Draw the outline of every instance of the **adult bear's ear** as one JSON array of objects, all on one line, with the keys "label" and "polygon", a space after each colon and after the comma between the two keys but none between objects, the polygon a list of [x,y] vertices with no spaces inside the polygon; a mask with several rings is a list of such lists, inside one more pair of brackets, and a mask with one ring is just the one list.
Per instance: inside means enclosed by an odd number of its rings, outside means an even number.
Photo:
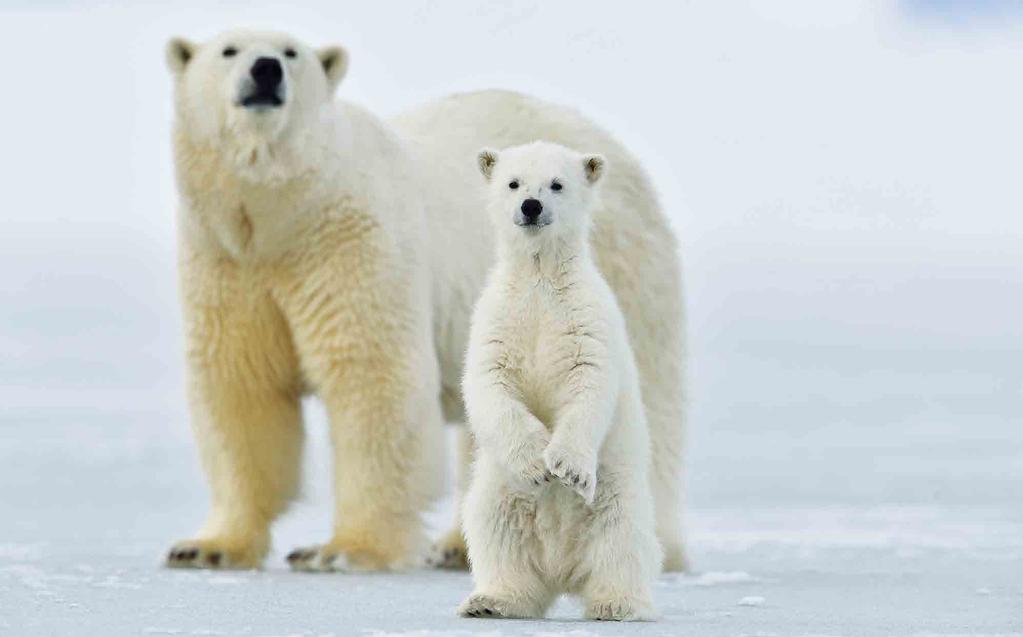
[{"label": "adult bear's ear", "polygon": [[602,155],[597,154],[583,155],[583,167],[588,182],[593,184],[599,181],[602,177],[605,171],[606,161]]},{"label": "adult bear's ear", "polygon": [[485,148],[480,150],[477,157],[479,170],[486,178],[488,181],[492,177],[493,171],[498,159],[498,151],[489,148]]},{"label": "adult bear's ear", "polygon": [[168,67],[175,76],[180,75],[184,70],[193,57],[197,48],[195,44],[185,39],[176,37],[171,39],[166,46],[166,62]]},{"label": "adult bear's ear", "polygon": [[331,93],[335,91],[340,82],[346,74],[348,66],[348,55],[345,49],[339,46],[330,46],[318,50],[317,55],[328,81],[328,86]]}]

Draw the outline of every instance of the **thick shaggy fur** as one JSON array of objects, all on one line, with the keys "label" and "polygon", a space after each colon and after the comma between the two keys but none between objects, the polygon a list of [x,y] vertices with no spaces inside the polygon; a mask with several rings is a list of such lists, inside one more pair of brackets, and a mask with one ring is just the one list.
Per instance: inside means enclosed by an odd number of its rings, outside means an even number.
[{"label": "thick shaggy fur", "polygon": [[[190,397],[193,425],[212,493],[212,512],[196,539],[177,544],[169,558],[174,566],[259,566],[269,546],[268,526],[297,492],[302,435],[299,398],[306,391],[316,391],[329,412],[335,459],[336,521],[334,535],[325,544],[293,553],[292,565],[302,569],[395,568],[412,564],[423,548],[420,514],[436,491],[443,419],[439,403],[439,375],[433,346],[428,259],[425,253],[423,213],[406,150],[385,125],[351,104],[332,103],[330,77],[317,54],[282,35],[229,34],[185,54],[172,48],[172,68],[178,60],[175,152],[182,203],[180,215],[180,273],[187,334]],[[234,104],[238,79],[259,55],[286,60],[287,103],[278,110],[253,113]],[[239,50],[230,60],[221,55],[226,46]],[[290,47],[299,54],[291,61],[281,53]]]},{"label": "thick shaggy fur", "polygon": [[[498,258],[474,312],[465,367],[464,396],[470,424],[479,448],[464,512],[465,532],[476,588],[459,610],[464,616],[541,617],[560,592],[582,594],[589,618],[611,620],[643,619],[652,617],[651,588],[660,563],[649,477],[650,445],[637,371],[621,310],[589,254],[589,213],[605,160],[539,141],[500,152],[481,152],[481,168],[491,181],[488,209],[497,229]],[[543,210],[531,219],[522,214],[528,204]]]},{"label": "thick shaggy fur", "polygon": [[[449,421],[464,421],[460,389],[470,314],[495,256],[492,225],[484,212],[486,205],[476,166],[471,160],[481,147],[507,148],[543,139],[569,147],[602,153],[613,168],[602,183],[602,197],[593,210],[592,251],[599,270],[616,295],[625,319],[639,371],[653,453],[651,477],[655,500],[658,536],[665,551],[664,570],[681,570],[686,566],[682,528],[685,423],[684,378],[685,364],[684,319],[677,243],[648,178],[637,160],[612,137],[573,110],[507,91],[485,91],[451,96],[400,116],[392,122],[411,148],[429,197],[424,200],[428,221],[436,342],[441,370],[445,413]],[[453,527],[434,547],[433,561],[454,567],[464,562],[464,543],[457,518]],[[468,454],[463,452],[458,492],[465,494]]]},{"label": "thick shaggy fur", "polygon": [[[455,96],[401,116],[389,124],[332,95],[346,69],[346,53],[337,47],[314,51],[286,35],[233,32],[199,45],[176,39],[167,49],[176,84],[175,157],[181,201],[179,216],[181,289],[187,333],[190,404],[194,429],[212,495],[209,520],[194,538],[175,544],[168,559],[171,566],[250,567],[260,564],[269,546],[269,524],[296,494],[302,443],[300,395],[314,391],[328,408],[335,459],[336,531],[325,544],[293,551],[289,561],[298,569],[399,568],[416,562],[423,544],[420,514],[439,489],[442,419],[462,421],[460,381],[470,313],[494,254],[490,225],[480,211],[479,178],[471,158],[482,145],[507,146],[543,138],[603,152],[617,168],[605,185],[604,204],[595,211],[594,247],[598,266],[619,297],[637,355],[654,445],[654,483],[660,537],[668,550],[667,565],[681,565],[682,347],[682,313],[676,245],[642,169],[617,143],[573,112],[519,95],[493,91]],[[273,56],[283,63],[285,102],[279,109],[248,110],[237,103],[254,59]],[[439,544],[454,563],[465,558],[458,524]],[[468,464],[470,444],[463,444],[462,465]]]}]

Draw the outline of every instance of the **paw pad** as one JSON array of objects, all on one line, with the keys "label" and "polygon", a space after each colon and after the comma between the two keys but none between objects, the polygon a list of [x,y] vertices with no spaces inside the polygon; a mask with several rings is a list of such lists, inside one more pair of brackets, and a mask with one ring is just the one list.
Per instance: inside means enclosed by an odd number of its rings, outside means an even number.
[{"label": "paw pad", "polygon": [[172,548],[168,553],[166,560],[166,566],[173,568],[218,568],[227,566],[223,551],[216,550],[207,551],[198,546],[185,545]]}]

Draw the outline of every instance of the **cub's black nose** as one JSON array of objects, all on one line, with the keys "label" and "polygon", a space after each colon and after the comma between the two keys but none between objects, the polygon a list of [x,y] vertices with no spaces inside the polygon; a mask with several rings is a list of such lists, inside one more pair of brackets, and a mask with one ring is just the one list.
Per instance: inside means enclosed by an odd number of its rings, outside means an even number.
[{"label": "cub's black nose", "polygon": [[541,214],[543,207],[541,202],[536,199],[530,198],[525,200],[524,200],[521,206],[521,210],[524,216],[529,220],[535,220]]},{"label": "cub's black nose", "polygon": [[257,87],[262,90],[271,90],[276,89],[281,82],[283,75],[281,64],[276,58],[266,57],[260,57],[254,63],[250,70],[250,74]]}]

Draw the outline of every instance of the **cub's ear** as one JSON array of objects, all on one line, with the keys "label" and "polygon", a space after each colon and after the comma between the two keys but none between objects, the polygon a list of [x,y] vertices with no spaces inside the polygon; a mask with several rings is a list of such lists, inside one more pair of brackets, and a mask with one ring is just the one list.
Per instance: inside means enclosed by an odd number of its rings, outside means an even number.
[{"label": "cub's ear", "polygon": [[173,38],[168,43],[166,47],[166,62],[168,67],[175,76],[180,75],[184,70],[193,57],[197,48],[195,44],[183,38]]},{"label": "cub's ear", "polygon": [[346,74],[348,67],[349,57],[347,51],[343,48],[339,46],[329,46],[318,50],[317,55],[326,76],[328,83],[328,87],[332,94]]},{"label": "cub's ear", "polygon": [[597,154],[583,155],[583,165],[585,174],[588,182],[593,184],[599,181],[602,177],[605,171],[606,161],[602,155]]},{"label": "cub's ear", "polygon": [[485,148],[479,151],[477,158],[479,170],[484,176],[488,180],[492,177],[493,171],[498,159],[499,152],[489,148]]}]

